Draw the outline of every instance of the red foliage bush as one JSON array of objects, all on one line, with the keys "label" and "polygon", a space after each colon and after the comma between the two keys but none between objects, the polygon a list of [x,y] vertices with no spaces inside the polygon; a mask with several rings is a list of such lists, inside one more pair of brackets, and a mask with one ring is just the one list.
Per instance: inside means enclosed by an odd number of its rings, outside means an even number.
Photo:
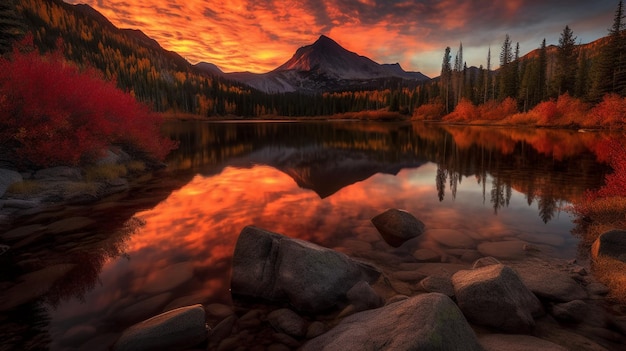
[{"label": "red foliage bush", "polygon": [[616,94],[608,94],[604,96],[603,100],[592,109],[590,113],[591,120],[597,125],[606,126],[613,128],[618,127],[622,127],[626,121],[626,98],[623,98]]},{"label": "red foliage bush", "polygon": [[442,102],[438,101],[435,101],[430,103],[424,104],[420,106],[414,111],[413,116],[413,120],[440,120],[445,113],[445,108]]},{"label": "red foliage bush", "polygon": [[476,106],[474,106],[472,102],[468,100],[463,98],[457,105],[454,111],[443,118],[446,121],[450,121],[469,122],[474,121],[479,119],[479,112]]},{"label": "red foliage bush", "polygon": [[517,105],[517,101],[514,99],[509,97],[499,103],[495,101],[489,101],[479,107],[479,111],[480,117],[484,120],[489,120],[493,121],[502,120],[506,118],[514,115],[518,113]]},{"label": "red foliage bush", "polygon": [[[108,145],[120,144],[140,150],[161,159],[176,146],[174,142],[159,135],[161,118],[131,96],[116,88],[113,82],[104,81],[98,71],[91,69],[82,70],[64,61],[61,54],[57,52],[43,56],[31,48],[30,50],[14,50],[11,59],[0,58],[0,147],[13,150],[20,159],[38,166],[75,165],[92,160],[101,154]],[[32,36],[22,45],[22,49],[30,46]]]},{"label": "red foliage bush", "polygon": [[535,120],[538,125],[551,125],[558,117],[557,102],[552,100],[542,102],[537,105],[528,113],[533,116],[534,116]]}]

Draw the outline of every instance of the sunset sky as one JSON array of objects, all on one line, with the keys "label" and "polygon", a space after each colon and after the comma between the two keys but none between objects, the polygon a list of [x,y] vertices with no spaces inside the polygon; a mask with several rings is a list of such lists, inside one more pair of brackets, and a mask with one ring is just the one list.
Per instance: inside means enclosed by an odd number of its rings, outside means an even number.
[{"label": "sunset sky", "polygon": [[368,57],[379,63],[400,63],[405,70],[419,71],[431,77],[438,76],[445,47],[450,46],[455,56],[461,41],[464,49],[464,60],[470,66],[486,65],[487,51],[491,47],[493,68],[498,66],[500,49],[506,33],[513,42],[519,42],[522,55],[540,46],[543,37],[549,44],[558,44],[558,39],[565,25],[569,25],[577,38],[577,42],[586,43],[607,35],[619,0],[511,0],[503,1],[481,0],[462,1],[442,0],[438,1],[418,0],[218,0],[65,0],[71,3],[87,3],[98,10],[120,28],[139,29],[157,41],[166,49],[176,51],[192,63],[204,61],[216,64],[225,72],[244,71],[262,73],[272,70],[289,59],[299,47],[311,44],[322,34],[330,37],[347,49]]}]

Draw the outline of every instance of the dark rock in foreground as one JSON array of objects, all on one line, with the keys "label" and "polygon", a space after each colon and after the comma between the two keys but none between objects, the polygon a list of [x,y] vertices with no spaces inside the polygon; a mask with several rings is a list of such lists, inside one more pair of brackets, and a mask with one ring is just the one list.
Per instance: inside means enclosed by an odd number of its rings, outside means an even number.
[{"label": "dark rock in foreground", "polygon": [[591,251],[593,257],[596,258],[600,256],[606,256],[614,258],[623,262],[626,262],[626,231],[622,230],[610,230],[600,235],[593,245]]},{"label": "dark rock in foreground", "polygon": [[126,330],[114,345],[113,350],[118,351],[131,350],[135,351],[148,350],[184,350],[194,346],[204,341],[207,337],[207,330],[205,326],[205,312],[203,306],[198,304],[193,306],[183,307],[166,312],[134,325]]},{"label": "dark rock in foreground", "polygon": [[548,341],[531,336],[525,335],[492,334],[491,334],[484,335],[479,338],[480,344],[484,347],[486,351],[500,351],[504,350],[509,351],[525,351],[529,350],[538,351],[567,351],[567,349],[561,346]]},{"label": "dark rock in foreground", "polygon": [[347,351],[378,350],[482,350],[473,331],[461,312],[451,299],[443,294],[432,293],[420,295],[373,310],[358,313],[346,318],[338,325],[326,333],[311,340],[303,346],[302,351],[335,350]]},{"label": "dark rock in foreground", "polygon": [[384,240],[390,245],[394,247],[398,247],[408,240],[423,234],[425,227],[424,223],[419,220],[409,213],[405,211],[396,209],[390,209],[372,218],[371,221],[380,233]]},{"label": "dark rock in foreground", "polygon": [[530,333],[535,326],[534,317],[539,316],[543,313],[542,305],[536,296],[524,285],[516,272],[508,266],[497,264],[476,269],[459,271],[452,276],[452,280],[458,305],[468,319],[477,324],[488,326],[512,333]]},{"label": "dark rock in foreground", "polygon": [[378,279],[380,272],[373,266],[350,258],[346,255],[311,243],[274,233],[249,225],[243,229],[238,239],[233,256],[231,283],[232,293],[274,301],[287,301],[298,310],[312,312],[320,312],[337,306],[346,301],[346,294],[354,285],[362,281],[372,283]]}]

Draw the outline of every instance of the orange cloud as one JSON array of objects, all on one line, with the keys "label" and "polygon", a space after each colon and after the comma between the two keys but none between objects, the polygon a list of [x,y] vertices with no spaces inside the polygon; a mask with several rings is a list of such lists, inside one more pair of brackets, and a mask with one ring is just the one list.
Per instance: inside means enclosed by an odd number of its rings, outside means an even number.
[{"label": "orange cloud", "polygon": [[515,43],[519,41],[523,53],[535,49],[545,36],[549,44],[556,44],[562,28],[568,23],[580,41],[588,42],[606,34],[606,28],[610,27],[616,5],[612,0],[590,2],[583,0],[546,2],[537,0],[521,0],[498,2],[483,0],[456,1],[396,0],[389,1],[375,0],[344,1],[338,0],[270,0],[264,1],[242,0],[225,1],[207,0],[173,0],[165,2],[149,0],[65,0],[74,3],[85,2],[98,10],[119,27],[139,29],[156,40],[167,49],[176,51],[193,63],[204,61],[214,63],[227,72],[238,71],[267,72],[279,66],[290,58],[298,47],[310,44],[322,34],[329,36],[349,49],[381,63],[400,63],[406,70],[418,70],[432,77],[439,74],[443,52],[446,46],[457,47],[459,42],[463,42],[465,50],[464,55],[469,66],[486,65],[487,48],[491,46],[496,51],[507,32]]}]

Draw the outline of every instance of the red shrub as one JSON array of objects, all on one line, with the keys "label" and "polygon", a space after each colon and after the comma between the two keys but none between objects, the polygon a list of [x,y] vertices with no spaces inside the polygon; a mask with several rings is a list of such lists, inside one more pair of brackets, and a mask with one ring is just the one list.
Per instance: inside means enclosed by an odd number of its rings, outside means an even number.
[{"label": "red shrub", "polygon": [[485,120],[489,120],[493,121],[502,120],[508,117],[510,117],[518,113],[517,105],[517,101],[514,99],[509,97],[499,103],[495,101],[489,101],[479,107],[479,113],[481,118]]},{"label": "red shrub", "polygon": [[64,61],[58,52],[42,56],[35,50],[22,52],[15,49],[11,59],[0,58],[0,147],[13,149],[18,157],[39,166],[62,165],[75,165],[96,158],[109,144],[125,144],[162,158],[175,146],[173,142],[160,136],[159,131],[160,119],[129,95],[116,88],[113,82],[105,82],[97,71],[90,69],[81,71],[76,67]]},{"label": "red shrub", "polygon": [[529,114],[533,115],[538,125],[552,125],[558,117],[558,113],[557,104],[554,100],[548,100],[540,103],[533,108],[529,113]]},{"label": "red shrub", "polygon": [[591,120],[597,125],[603,126],[616,127],[623,126],[626,121],[626,98],[623,98],[616,94],[608,94],[604,96],[603,100],[592,109],[590,113]]},{"label": "red shrub", "polygon": [[453,112],[444,117],[444,120],[449,121],[455,121],[470,122],[475,121],[479,119],[479,113],[477,107],[470,101],[466,99],[460,99],[462,100],[458,103]]},{"label": "red shrub", "polygon": [[440,120],[445,113],[445,108],[443,104],[439,100],[434,102],[425,104],[420,106],[414,111],[413,116],[413,120]]}]

